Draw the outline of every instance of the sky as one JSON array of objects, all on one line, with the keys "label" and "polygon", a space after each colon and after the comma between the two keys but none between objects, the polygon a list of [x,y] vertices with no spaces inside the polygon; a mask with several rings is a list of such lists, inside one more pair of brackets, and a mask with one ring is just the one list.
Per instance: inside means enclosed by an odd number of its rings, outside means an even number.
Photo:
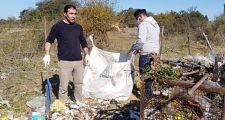
[{"label": "sky", "polygon": [[[138,8],[145,9],[150,12],[154,14],[169,12],[172,10],[178,12],[182,10],[187,10],[191,8],[192,7],[194,7],[204,15],[208,15],[209,20],[214,20],[215,17],[220,15],[224,13],[224,8],[225,0],[114,0],[117,2],[116,7],[116,11],[119,11],[124,10],[130,8]],[[6,19],[9,17],[14,17],[19,18],[20,12],[25,9],[32,8],[36,8],[36,3],[42,0],[2,0],[0,6],[0,19]]]},{"label": "sky", "polygon": [[224,8],[225,0],[117,0],[118,6],[117,4],[117,9],[121,10],[129,8],[138,8],[145,9],[148,11],[154,13],[152,14],[157,14],[161,13],[170,12],[171,10],[179,12],[179,11],[183,10],[187,10],[191,8],[192,7],[196,7],[196,9],[204,15],[207,15],[209,19],[209,20],[213,20],[215,17],[220,15],[223,14],[224,10]]}]

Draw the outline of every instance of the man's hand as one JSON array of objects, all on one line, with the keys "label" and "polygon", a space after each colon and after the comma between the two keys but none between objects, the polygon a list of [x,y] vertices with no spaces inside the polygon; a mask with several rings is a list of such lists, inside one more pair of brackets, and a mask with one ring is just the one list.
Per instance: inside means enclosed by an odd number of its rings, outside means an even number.
[{"label": "man's hand", "polygon": [[45,56],[43,58],[44,63],[45,67],[46,68],[50,63],[50,55],[49,54],[45,54]]},{"label": "man's hand", "polygon": [[136,54],[139,52],[135,50],[131,52],[133,53],[132,54],[136,55]]},{"label": "man's hand", "polygon": [[86,54],[85,57],[85,65],[88,65],[89,64],[89,60],[90,58],[89,54]]}]

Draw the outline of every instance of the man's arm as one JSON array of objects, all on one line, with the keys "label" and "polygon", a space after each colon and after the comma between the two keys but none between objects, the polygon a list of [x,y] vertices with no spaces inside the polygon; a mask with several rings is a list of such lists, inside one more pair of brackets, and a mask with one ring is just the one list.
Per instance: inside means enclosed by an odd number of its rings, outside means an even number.
[{"label": "man's arm", "polygon": [[83,35],[83,28],[81,27],[80,41],[80,43],[83,49],[84,55],[88,55],[89,52],[88,49],[87,43]]},{"label": "man's arm", "polygon": [[90,52],[88,52],[88,48],[86,46],[84,49],[83,47],[84,55],[86,55]]},{"label": "man's arm", "polygon": [[134,51],[138,51],[143,48],[141,47],[143,46],[145,41],[146,41],[147,34],[147,30],[145,24],[139,24],[138,29],[138,39],[132,46],[129,51],[129,53]]},{"label": "man's arm", "polygon": [[54,39],[55,39],[58,32],[57,33],[57,28],[55,24],[52,28],[48,37],[46,40],[45,47],[45,51],[46,53],[44,57],[43,56],[43,60],[46,68],[50,63],[50,53],[51,45],[54,41]]},{"label": "man's arm", "polygon": [[48,56],[50,54],[51,44],[52,43],[46,42],[45,45],[45,51]]}]

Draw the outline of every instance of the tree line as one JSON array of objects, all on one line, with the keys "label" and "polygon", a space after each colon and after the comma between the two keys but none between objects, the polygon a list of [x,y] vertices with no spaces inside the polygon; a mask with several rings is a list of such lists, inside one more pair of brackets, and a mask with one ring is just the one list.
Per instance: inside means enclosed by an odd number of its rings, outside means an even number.
[{"label": "tree line", "polygon": [[[124,10],[118,12],[113,9],[116,4],[114,0],[67,0],[44,0],[36,3],[37,8],[31,8],[25,9],[21,11],[19,19],[17,21],[15,18],[11,17],[6,20],[0,20],[0,32],[3,32],[5,28],[21,27],[22,28],[32,27],[34,29],[43,29],[43,23],[44,17],[47,19],[48,31],[53,24],[63,18],[63,7],[67,4],[72,4],[78,7],[78,22],[83,26],[86,36],[92,33],[97,34],[96,36],[98,46],[101,47],[107,46],[107,37],[106,32],[112,30],[112,24],[119,23],[120,28],[127,27],[136,27],[137,23],[133,16],[133,12],[137,9],[131,8]],[[222,15],[216,17],[214,21],[209,21],[208,17],[199,12],[196,8],[192,7],[187,10],[183,10],[178,12],[174,11],[166,12],[167,13],[154,14],[148,11],[148,14],[154,17],[158,22],[160,26],[164,26],[164,35],[171,35],[190,33],[190,32],[194,34],[195,40],[200,40],[204,38],[201,33],[203,31],[208,35],[209,39],[219,44],[224,41],[225,37],[225,14],[220,14]]]}]

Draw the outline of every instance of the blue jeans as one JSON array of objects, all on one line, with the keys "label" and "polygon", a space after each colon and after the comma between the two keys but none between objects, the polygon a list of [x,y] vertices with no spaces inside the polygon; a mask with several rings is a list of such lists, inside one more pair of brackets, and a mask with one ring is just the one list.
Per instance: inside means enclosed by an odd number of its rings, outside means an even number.
[{"label": "blue jeans", "polygon": [[[140,55],[139,60],[139,71],[140,75],[142,75],[146,67],[149,67],[151,70],[151,62],[150,62],[152,58],[153,57],[151,57],[148,55]],[[151,96],[152,94],[152,88],[153,80],[149,79],[148,79],[146,80],[145,81],[145,92],[147,96]]]}]

